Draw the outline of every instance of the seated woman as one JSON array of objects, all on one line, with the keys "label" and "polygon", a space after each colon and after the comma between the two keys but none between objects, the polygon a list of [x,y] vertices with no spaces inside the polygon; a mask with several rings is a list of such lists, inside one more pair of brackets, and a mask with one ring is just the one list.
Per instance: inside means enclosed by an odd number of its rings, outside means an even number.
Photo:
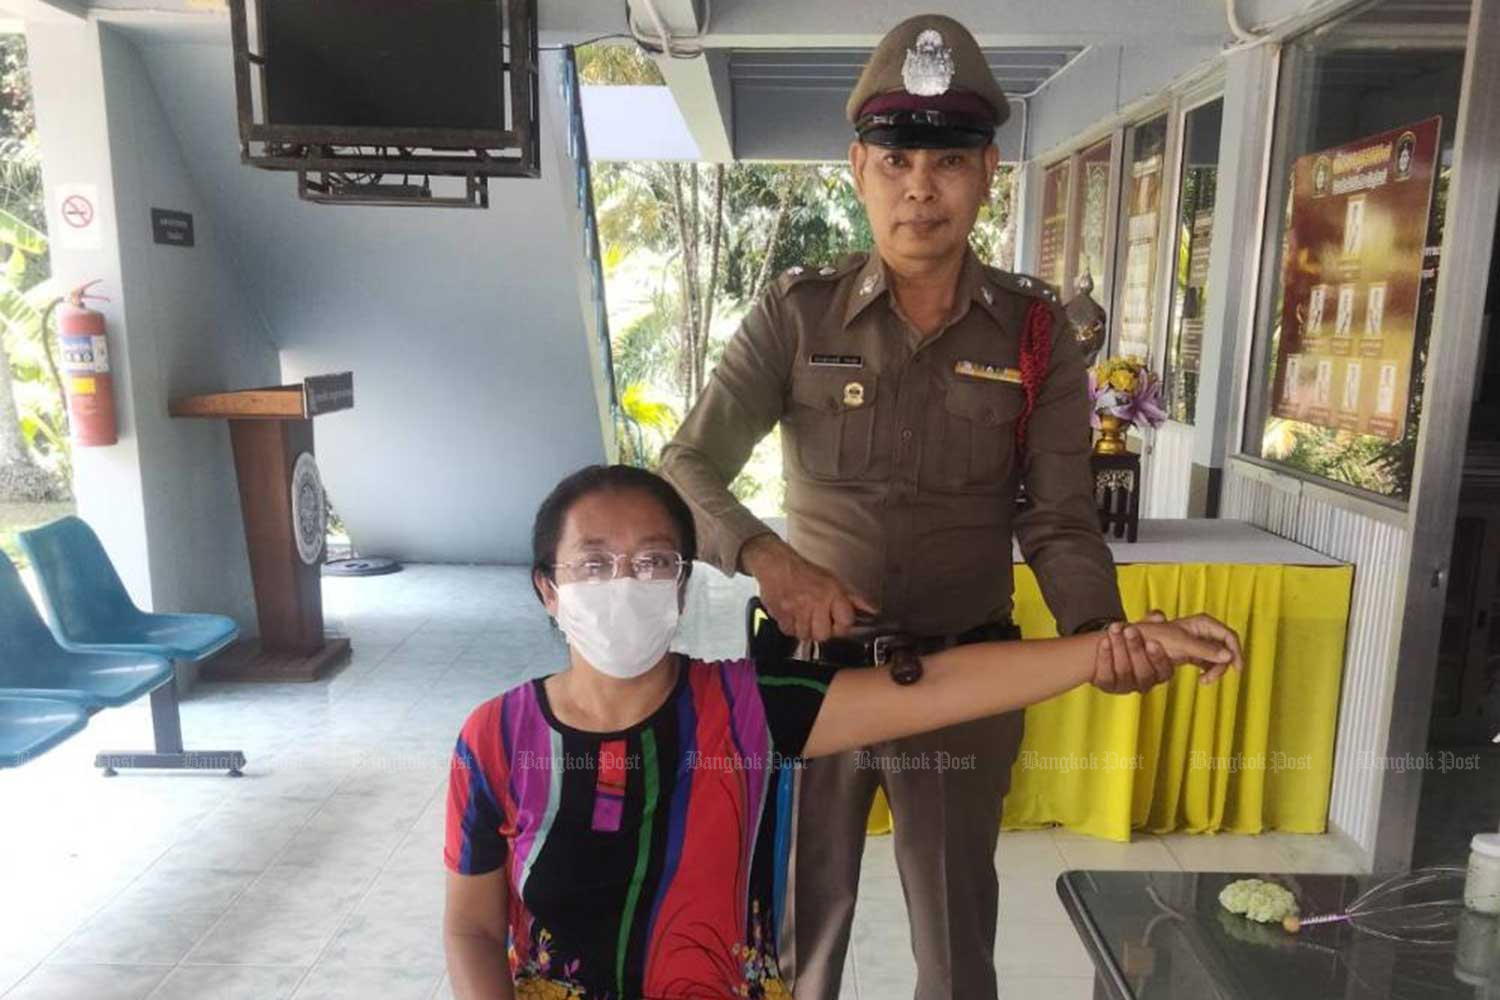
[{"label": "seated woman", "polygon": [[[448,877],[444,936],[453,991],[458,998],[790,998],[777,972],[776,938],[790,810],[789,777],[796,760],[851,749],[1030,705],[1088,682],[1094,675],[1100,636],[963,646],[922,657],[922,679],[899,685],[886,670],[832,668],[791,659],[777,631],[763,628],[753,659],[702,664],[669,652],[696,546],[692,514],[670,485],[643,469],[591,467],[565,479],[541,505],[534,528],[533,586],[569,641],[569,667],[512,689],[478,706],[462,728],[451,769],[445,854]],[[1202,616],[1186,622],[1138,622],[1135,635],[1176,664],[1195,662],[1222,670],[1236,655],[1216,637],[1233,634]]]}]

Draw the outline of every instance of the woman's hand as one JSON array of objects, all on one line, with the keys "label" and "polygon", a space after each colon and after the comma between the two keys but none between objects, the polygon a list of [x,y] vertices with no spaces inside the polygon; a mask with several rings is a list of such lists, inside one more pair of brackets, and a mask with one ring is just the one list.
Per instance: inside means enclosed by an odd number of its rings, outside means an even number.
[{"label": "woman's hand", "polygon": [[[1123,626],[1111,626],[1109,637],[1110,643],[1143,644],[1151,660],[1168,662],[1173,667],[1189,663],[1198,665],[1204,672],[1200,682],[1207,683],[1215,680],[1231,667],[1242,668],[1242,659],[1237,635],[1231,629],[1206,614],[1168,621],[1147,620]],[[1172,674],[1169,669],[1159,680],[1169,680]]]},{"label": "woman's hand", "polygon": [[[1094,685],[1108,693],[1145,692],[1155,685],[1169,681],[1180,662],[1197,662],[1203,670],[1200,683],[1215,682],[1231,667],[1243,669],[1243,657],[1239,638],[1234,630],[1206,614],[1192,615],[1169,622],[1161,612],[1153,611],[1146,618],[1131,624],[1116,623],[1101,634],[1096,654]],[[1147,634],[1151,627],[1170,624],[1196,638],[1210,641],[1228,649],[1232,655],[1227,659],[1212,660],[1192,659],[1178,661],[1171,658],[1160,641]]]}]

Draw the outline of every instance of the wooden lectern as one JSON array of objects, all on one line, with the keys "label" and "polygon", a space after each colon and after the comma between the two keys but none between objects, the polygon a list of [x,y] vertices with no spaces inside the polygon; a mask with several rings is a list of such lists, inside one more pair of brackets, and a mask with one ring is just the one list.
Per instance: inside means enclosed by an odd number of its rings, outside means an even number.
[{"label": "wooden lectern", "polygon": [[314,458],[313,418],[353,406],[352,372],[307,378],[302,384],[184,397],[169,403],[172,417],[228,419],[230,428],[260,631],[259,639],[239,643],[203,665],[203,677],[216,680],[313,681],[350,657],[349,639],[325,636],[321,597],[321,571],[326,530],[326,505]]}]

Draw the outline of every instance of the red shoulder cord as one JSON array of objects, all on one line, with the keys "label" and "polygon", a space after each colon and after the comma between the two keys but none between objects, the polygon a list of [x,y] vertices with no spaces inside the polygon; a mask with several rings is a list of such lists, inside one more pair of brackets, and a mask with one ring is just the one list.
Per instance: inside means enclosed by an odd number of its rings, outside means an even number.
[{"label": "red shoulder cord", "polygon": [[1019,366],[1025,399],[1023,409],[1017,424],[1016,433],[1018,452],[1024,449],[1028,422],[1036,406],[1045,376],[1050,364],[1052,321],[1052,312],[1048,304],[1035,300],[1028,308],[1021,337]]}]

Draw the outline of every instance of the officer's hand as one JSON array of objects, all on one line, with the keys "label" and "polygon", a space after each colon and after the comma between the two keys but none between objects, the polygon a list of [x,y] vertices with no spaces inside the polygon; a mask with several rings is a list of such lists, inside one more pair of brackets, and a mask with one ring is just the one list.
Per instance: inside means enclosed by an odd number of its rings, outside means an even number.
[{"label": "officer's hand", "polygon": [[[1139,631],[1116,622],[1101,633],[1096,655],[1095,675],[1092,683],[1101,690],[1113,694],[1143,692],[1171,677],[1174,666],[1159,644],[1148,643]],[[1143,620],[1148,623],[1166,622],[1165,614],[1154,610]]]},{"label": "officer's hand", "polygon": [[1232,631],[1207,615],[1167,622],[1145,621],[1125,626],[1123,630],[1127,636],[1134,631],[1150,652],[1165,656],[1172,665],[1195,664],[1203,670],[1202,681],[1206,683],[1222,674],[1224,668],[1238,662],[1237,638],[1232,646],[1229,640],[1234,636]]},{"label": "officer's hand", "polygon": [[853,628],[857,613],[876,614],[876,608],[863,598],[853,593],[831,572],[803,558],[776,535],[761,535],[747,543],[741,559],[742,566],[758,580],[763,603],[782,631],[801,640],[823,641],[836,636],[848,634]]}]

